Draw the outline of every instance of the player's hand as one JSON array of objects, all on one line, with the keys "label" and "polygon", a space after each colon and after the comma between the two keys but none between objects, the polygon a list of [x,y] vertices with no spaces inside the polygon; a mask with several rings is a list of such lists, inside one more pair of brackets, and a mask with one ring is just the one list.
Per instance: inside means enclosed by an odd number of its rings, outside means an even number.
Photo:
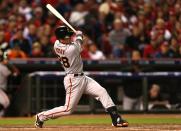
[{"label": "player's hand", "polygon": [[77,31],[75,32],[76,36],[76,41],[80,43],[81,45],[83,42],[83,35],[82,31]]},{"label": "player's hand", "polygon": [[78,31],[80,30],[76,31],[76,36],[81,35],[82,36],[83,35],[82,31]]}]

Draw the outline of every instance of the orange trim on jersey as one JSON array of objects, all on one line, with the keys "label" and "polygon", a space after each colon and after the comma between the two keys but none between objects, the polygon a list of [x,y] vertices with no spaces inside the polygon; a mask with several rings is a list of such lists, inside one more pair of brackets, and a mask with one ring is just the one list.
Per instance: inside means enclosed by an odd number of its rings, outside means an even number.
[{"label": "orange trim on jersey", "polygon": [[71,78],[69,79],[70,83],[70,88],[68,101],[67,108],[63,111],[57,112],[51,113],[53,114],[43,115],[46,116],[52,115],[63,112],[68,112],[69,110],[68,111],[70,102],[72,90],[72,82]]},{"label": "orange trim on jersey", "polygon": [[69,79],[70,83],[70,87],[69,98],[68,105],[66,111],[67,111],[70,103],[70,99],[72,91],[72,82],[71,78]]}]

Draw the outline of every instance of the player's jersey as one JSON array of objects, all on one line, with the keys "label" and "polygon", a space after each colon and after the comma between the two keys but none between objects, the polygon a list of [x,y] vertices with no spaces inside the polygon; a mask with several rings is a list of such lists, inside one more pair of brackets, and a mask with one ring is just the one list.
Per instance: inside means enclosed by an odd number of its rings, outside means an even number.
[{"label": "player's jersey", "polygon": [[63,44],[59,42],[61,41],[57,40],[56,39],[54,46],[55,53],[57,54],[62,65],[64,69],[66,74],[71,74],[82,73],[83,71],[83,64],[82,59],[80,54],[81,50],[81,45],[79,43],[75,42],[73,42],[69,44]]}]

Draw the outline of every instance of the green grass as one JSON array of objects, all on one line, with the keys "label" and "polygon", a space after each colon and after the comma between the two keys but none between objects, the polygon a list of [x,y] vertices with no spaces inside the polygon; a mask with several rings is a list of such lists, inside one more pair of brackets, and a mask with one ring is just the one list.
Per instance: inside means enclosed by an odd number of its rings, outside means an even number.
[{"label": "green grass", "polygon": [[[97,117],[92,116],[87,118],[87,117],[79,115],[81,116],[77,118],[77,115],[75,118],[74,116],[68,117],[63,117],[59,119],[50,120],[45,123],[48,125],[86,125],[91,124],[89,125],[102,124],[110,124],[111,122],[110,118],[109,117],[101,116],[95,116]],[[181,119],[178,117],[158,117],[157,118],[153,117],[146,117],[148,118],[140,117],[138,118],[134,116],[129,116],[127,119],[130,124],[181,124]],[[1,118],[0,121],[0,126],[7,125],[17,126],[20,125],[33,125],[34,123],[34,118]]]}]

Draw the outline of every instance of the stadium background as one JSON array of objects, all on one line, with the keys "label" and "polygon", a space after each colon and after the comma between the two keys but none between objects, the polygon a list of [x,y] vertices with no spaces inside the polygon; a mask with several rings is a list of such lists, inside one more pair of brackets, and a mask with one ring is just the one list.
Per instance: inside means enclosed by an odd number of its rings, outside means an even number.
[{"label": "stadium background", "polygon": [[[178,0],[109,0],[104,1],[100,0],[93,0],[89,1],[79,0],[8,0],[2,0],[0,4],[0,47],[3,52],[6,52],[10,63],[15,65],[20,71],[20,75],[16,77],[12,76],[9,78],[8,87],[11,97],[11,104],[6,114],[8,116],[30,116],[40,111],[64,104],[63,74],[61,66],[52,50],[53,44],[55,40],[54,29],[63,23],[46,10],[45,5],[48,3],[52,4],[75,28],[81,30],[85,33],[82,57],[84,60],[84,70],[102,84],[108,91],[121,112],[173,112],[180,112],[181,92],[180,72],[181,42],[181,2]],[[87,96],[83,96],[76,111],[84,113],[101,113],[104,111],[98,103]],[[161,88],[159,99],[169,104],[169,108],[166,106],[153,109],[148,109],[149,99],[148,95],[151,86],[155,84]],[[140,98],[143,104],[143,108],[138,109],[124,110],[123,105],[124,93],[126,93],[135,99]]]}]

